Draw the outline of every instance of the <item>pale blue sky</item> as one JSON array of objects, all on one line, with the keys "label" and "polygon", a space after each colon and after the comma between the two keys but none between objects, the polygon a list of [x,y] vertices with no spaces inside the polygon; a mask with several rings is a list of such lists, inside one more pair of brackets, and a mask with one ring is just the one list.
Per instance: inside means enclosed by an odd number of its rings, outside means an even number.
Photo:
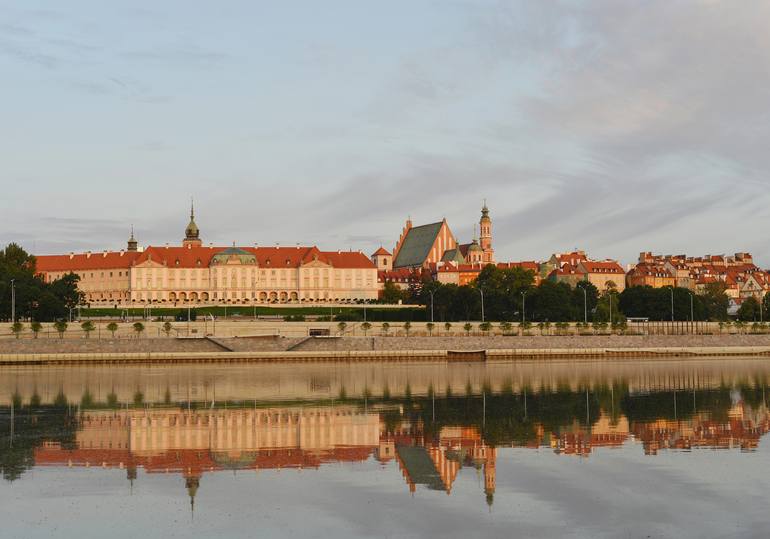
[{"label": "pale blue sky", "polygon": [[418,224],[446,218],[461,240],[469,240],[483,198],[487,198],[495,224],[495,246],[501,259],[542,259],[554,251],[582,247],[595,257],[615,257],[630,263],[641,250],[697,254],[752,250],[763,265],[770,265],[770,240],[766,239],[770,81],[770,6],[767,2],[671,1],[450,1],[200,2],[0,1],[0,140],[3,150],[0,171],[0,244],[15,240],[40,253],[123,247],[132,222],[141,244],[179,243],[186,223],[190,196],[194,196],[203,240],[217,244],[317,244],[324,249],[393,247],[407,214]]}]

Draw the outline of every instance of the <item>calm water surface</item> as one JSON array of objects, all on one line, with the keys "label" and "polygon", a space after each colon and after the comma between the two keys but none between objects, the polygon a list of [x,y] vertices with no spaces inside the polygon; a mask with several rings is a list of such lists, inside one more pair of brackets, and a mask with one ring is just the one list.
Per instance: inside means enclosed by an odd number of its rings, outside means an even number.
[{"label": "calm water surface", "polygon": [[525,537],[770,537],[770,454],[766,434],[770,428],[766,395],[770,366],[766,360],[465,364],[253,365],[1,368],[0,382],[0,538],[69,537]]}]

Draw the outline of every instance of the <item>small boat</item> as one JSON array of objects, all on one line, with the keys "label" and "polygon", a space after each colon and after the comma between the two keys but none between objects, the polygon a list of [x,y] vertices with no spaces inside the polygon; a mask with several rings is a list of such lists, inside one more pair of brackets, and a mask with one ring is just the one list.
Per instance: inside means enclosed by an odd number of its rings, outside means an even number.
[{"label": "small boat", "polygon": [[486,361],[486,350],[467,350],[459,351],[449,350],[447,353],[447,360],[451,362],[481,362]]}]

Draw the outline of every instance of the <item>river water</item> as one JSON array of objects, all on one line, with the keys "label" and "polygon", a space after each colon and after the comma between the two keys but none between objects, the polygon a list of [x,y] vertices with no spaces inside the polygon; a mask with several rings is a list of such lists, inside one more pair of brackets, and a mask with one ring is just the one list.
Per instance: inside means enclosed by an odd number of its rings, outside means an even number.
[{"label": "river water", "polygon": [[444,365],[411,363],[58,367],[0,367],[0,538],[66,537],[337,537],[770,537],[770,451],[766,435],[770,427],[766,394],[770,364],[762,359],[673,361],[513,362]]}]

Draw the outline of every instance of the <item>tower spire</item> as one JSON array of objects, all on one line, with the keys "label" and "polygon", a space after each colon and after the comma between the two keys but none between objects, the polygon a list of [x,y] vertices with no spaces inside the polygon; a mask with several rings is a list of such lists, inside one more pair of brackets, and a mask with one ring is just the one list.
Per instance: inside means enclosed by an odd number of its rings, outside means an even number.
[{"label": "tower spire", "polygon": [[183,246],[189,247],[196,246],[201,246],[202,242],[200,238],[200,231],[194,219],[194,201],[192,196],[191,198],[190,217],[190,221],[185,230],[185,238],[183,241]]},{"label": "tower spire", "polygon": [[127,243],[127,251],[137,251],[138,249],[138,244],[134,236],[134,226],[135,225],[131,224],[130,235],[130,237]]}]

